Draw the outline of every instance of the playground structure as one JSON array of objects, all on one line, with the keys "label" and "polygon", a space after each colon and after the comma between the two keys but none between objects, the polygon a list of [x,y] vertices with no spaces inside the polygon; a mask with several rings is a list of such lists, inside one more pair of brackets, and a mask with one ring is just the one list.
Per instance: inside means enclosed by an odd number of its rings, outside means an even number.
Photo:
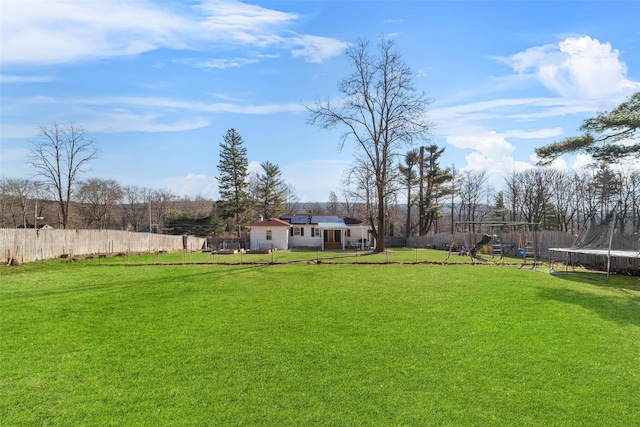
[{"label": "playground structure", "polygon": [[[493,262],[504,263],[504,256],[522,258],[522,266],[527,265],[528,261],[534,269],[538,262],[538,223],[515,221],[461,221],[456,223],[456,231],[453,235],[451,244],[447,248],[446,264],[452,254],[470,256],[473,262],[477,261],[484,262],[489,261],[478,254],[489,255]],[[507,233],[512,241],[506,242],[503,238]],[[483,235],[477,242],[475,236],[479,233]],[[515,234],[517,238],[517,243],[514,238]]]},{"label": "playground structure", "polygon": [[[594,214],[587,220],[570,248],[549,248],[550,259],[549,266],[550,274],[573,274],[577,273],[575,265],[590,265],[599,264],[598,260],[603,260],[602,264],[605,275],[604,281],[608,281],[611,273],[611,259],[616,258],[628,259],[631,263],[640,259],[640,242],[637,235],[628,235],[616,231],[617,214],[622,202],[618,201],[610,212],[604,218],[600,219]],[[565,271],[554,271],[553,253],[562,253],[565,257]],[[591,277],[595,280],[601,279]]]}]

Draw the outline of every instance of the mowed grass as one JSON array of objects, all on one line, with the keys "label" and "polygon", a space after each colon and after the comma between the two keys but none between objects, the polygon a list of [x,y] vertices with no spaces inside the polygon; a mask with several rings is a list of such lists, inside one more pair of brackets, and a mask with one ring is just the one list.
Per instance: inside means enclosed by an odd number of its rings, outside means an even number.
[{"label": "mowed grass", "polygon": [[[380,253],[375,253],[370,250],[361,251],[352,249],[343,250],[294,250],[274,251],[270,253],[243,253],[227,254],[193,251],[166,253],[156,253],[138,254],[134,256],[123,255],[108,258],[96,257],[88,261],[94,264],[102,265],[107,264],[199,264],[274,264],[304,262],[339,264],[421,263],[472,264],[482,263],[495,264],[523,265],[523,259],[519,258],[493,256],[489,254],[478,254],[479,258],[473,259],[468,256],[459,256],[457,252],[448,253],[447,251],[418,248],[414,249],[402,248],[394,248]],[[533,258],[528,258],[524,263],[530,266],[533,262]]]},{"label": "mowed grass", "polygon": [[59,260],[0,269],[0,425],[345,425],[523,425],[640,426],[640,285],[638,277],[613,276],[609,282],[597,282],[577,276],[551,276],[545,271],[483,265],[375,264],[319,264],[135,266],[98,264],[96,259],[69,263]]}]

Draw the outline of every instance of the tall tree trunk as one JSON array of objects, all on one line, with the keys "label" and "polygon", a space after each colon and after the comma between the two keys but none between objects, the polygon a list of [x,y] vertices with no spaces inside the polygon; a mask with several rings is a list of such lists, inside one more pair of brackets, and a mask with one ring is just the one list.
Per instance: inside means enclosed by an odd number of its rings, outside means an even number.
[{"label": "tall tree trunk", "polygon": [[383,252],[385,249],[385,218],[385,209],[384,184],[378,186],[378,206],[377,229],[375,234],[376,240],[376,252]]}]

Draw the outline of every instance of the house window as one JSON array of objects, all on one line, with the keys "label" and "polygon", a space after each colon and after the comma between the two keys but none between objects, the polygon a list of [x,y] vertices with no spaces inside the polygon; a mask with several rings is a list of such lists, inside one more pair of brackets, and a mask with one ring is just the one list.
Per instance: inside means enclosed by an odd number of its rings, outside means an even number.
[{"label": "house window", "polygon": [[320,236],[320,232],[319,228],[312,227],[311,230],[311,237]]},{"label": "house window", "polygon": [[351,231],[350,229],[346,229],[345,234],[346,232],[346,237],[351,237]]},{"label": "house window", "polygon": [[300,236],[301,234],[301,228],[299,227],[294,227],[293,230],[293,235],[296,236]]},{"label": "house window", "polygon": [[271,241],[272,239],[272,230],[266,230],[266,239],[267,241]]}]

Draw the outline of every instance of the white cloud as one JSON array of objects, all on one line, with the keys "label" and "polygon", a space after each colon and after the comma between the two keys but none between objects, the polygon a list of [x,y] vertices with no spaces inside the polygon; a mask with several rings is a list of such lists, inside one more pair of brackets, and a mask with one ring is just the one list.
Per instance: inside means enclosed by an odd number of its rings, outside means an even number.
[{"label": "white cloud", "polygon": [[[530,157],[532,163],[516,161],[515,157],[524,150],[531,151],[531,146],[514,145],[507,139],[540,140],[538,144],[543,145],[566,136],[565,132],[575,133],[580,125],[580,117],[585,117],[614,107],[624,100],[631,90],[640,88],[640,83],[628,80],[626,65],[620,60],[620,53],[609,44],[586,36],[567,38],[556,44],[532,47],[502,60],[511,66],[518,78],[511,79],[512,91],[521,88],[526,79],[535,79],[560,96],[556,97],[514,98],[491,99],[450,106],[439,107],[436,103],[430,113],[430,118],[439,124],[436,131],[451,145],[462,150],[472,150],[465,158],[468,164],[462,168],[483,169],[496,174],[533,166],[537,159]],[[565,117],[575,120],[575,128],[565,129],[559,126],[535,128],[535,123],[548,119],[559,119]],[[557,159],[553,166],[566,170],[570,167],[565,160]],[[527,123],[520,128],[514,128],[514,123]],[[502,130],[492,133],[488,131],[489,127]]]},{"label": "white cloud", "polygon": [[196,117],[185,120],[169,120],[162,116],[154,114],[137,114],[129,112],[119,111],[109,111],[101,113],[99,117],[83,121],[83,125],[88,131],[93,132],[124,133],[122,132],[173,132],[197,129],[210,125],[210,120]]},{"label": "white cloud", "polygon": [[460,168],[461,171],[473,170],[486,171],[488,175],[489,183],[497,188],[502,185],[504,176],[512,171],[519,171],[534,167],[531,163],[515,160],[512,155],[517,148],[507,140],[504,136],[492,131],[482,131],[478,128],[474,128],[470,133],[451,135],[446,138],[447,143],[457,148],[465,150],[471,150],[471,152],[465,155],[466,165]]},{"label": "white cloud", "polygon": [[274,59],[279,58],[279,55],[273,54],[253,54],[248,57],[215,58],[206,59],[196,58],[175,60],[174,62],[177,63],[187,64],[197,68],[210,69],[222,69],[235,68],[260,62],[265,59]]},{"label": "white cloud", "polygon": [[259,62],[259,59],[241,58],[213,58],[209,59],[180,60],[174,62],[180,63],[184,63],[193,65],[197,68],[210,69],[222,69],[235,68]]},{"label": "white cloud", "polygon": [[556,137],[563,134],[563,130],[559,126],[554,128],[550,128],[540,129],[534,131],[512,130],[508,130],[500,133],[503,137],[507,138],[511,137],[523,139],[536,139]]},{"label": "white cloud", "polygon": [[[568,162],[562,157],[558,157],[551,162],[548,167],[556,169],[563,171],[569,171],[570,168]],[[537,164],[541,159],[535,152],[530,154],[529,158],[533,164]]]},{"label": "white cloud", "polygon": [[348,46],[348,43],[331,38],[307,35],[292,38],[292,42],[299,46],[293,49],[291,52],[294,57],[303,57],[307,62],[316,63],[324,61],[325,59],[340,55],[343,50]]},{"label": "white cloud", "polygon": [[5,84],[28,83],[46,83],[51,82],[55,80],[55,78],[51,76],[28,76],[8,75],[2,74],[4,75],[0,75],[0,83]]},{"label": "white cloud", "polygon": [[489,184],[496,188],[500,188],[504,182],[504,177],[509,173],[513,171],[521,171],[532,168],[534,166],[528,162],[516,161],[513,157],[506,155],[494,155],[497,153],[488,153],[479,151],[475,151],[465,156],[466,166],[460,168],[461,173],[469,170],[486,171]]},{"label": "white cloud", "polygon": [[305,107],[299,104],[276,104],[254,105],[245,105],[230,103],[209,103],[179,100],[170,98],[152,97],[120,96],[115,96],[111,97],[71,98],[31,98],[25,101],[36,104],[41,103],[52,103],[65,105],[113,106],[121,109],[134,107],[172,110],[170,111],[181,110],[192,112],[213,113],[267,114],[289,112],[306,111]]},{"label": "white cloud", "polygon": [[[38,96],[22,99],[15,99],[9,104],[13,115],[28,117],[36,111],[41,111],[54,105],[57,116],[48,118],[44,121],[55,121],[64,122],[69,120],[81,122],[84,128],[91,132],[112,132],[116,133],[136,131],[149,132],[184,131],[210,126],[212,119],[212,113],[231,113],[251,115],[275,114],[284,112],[295,113],[305,111],[304,105],[296,104],[284,104],[246,105],[236,102],[196,102],[171,98],[126,96],[67,98],[55,98]],[[2,127],[2,138],[22,138],[34,136],[34,126],[16,125],[7,124]]]},{"label": "white cloud", "polygon": [[570,165],[572,170],[577,170],[575,171],[583,170],[589,168],[589,166],[593,164],[593,159],[591,155],[587,154],[577,154],[575,158]]},{"label": "white cloud", "polygon": [[247,170],[250,175],[263,172],[263,169],[259,161],[250,161],[248,164]]},{"label": "white cloud", "polygon": [[160,9],[155,5],[146,1],[126,2],[105,1],[95,2],[64,0],[51,1],[45,0],[4,0],[0,34],[3,41],[1,48],[2,62],[6,64],[47,64],[108,57],[134,55],[161,47],[180,48],[187,47],[183,40],[193,29],[190,20]]},{"label": "white cloud", "polygon": [[203,11],[206,16],[204,20],[204,27],[215,32],[219,32],[224,37],[254,43],[269,42],[271,31],[293,22],[299,18],[296,14],[267,9],[257,5],[247,4],[232,0],[205,0],[197,7]]},{"label": "white cloud", "polygon": [[609,44],[587,36],[581,37],[570,37],[556,44],[549,44],[530,48],[502,60],[513,68],[515,72],[535,78],[546,87],[564,97],[581,98],[594,98],[614,94],[627,93],[640,88],[640,82],[631,81],[627,77],[627,65],[619,59],[620,52]]},{"label": "white cloud", "polygon": [[484,154],[482,155],[492,158],[496,158],[511,154],[515,148],[512,144],[502,137],[494,133],[490,134],[479,136],[465,136],[455,135],[447,137],[447,142],[457,148],[462,149],[471,149]]},{"label": "white cloud", "polygon": [[[288,27],[300,18],[295,14],[265,8],[232,0],[203,0],[193,6],[143,0],[128,2],[110,0],[94,1],[72,0],[3,0],[3,12],[0,17],[0,36],[4,42],[0,45],[0,56],[3,64],[53,64],[134,55],[162,48],[191,50],[212,53],[222,42],[225,46],[248,47],[255,49],[294,49],[292,54],[311,62],[319,62],[341,53],[344,43],[334,39],[309,35],[290,34]],[[247,64],[265,57],[250,55]],[[242,65],[241,59],[235,59],[231,64]]]},{"label": "white cloud", "polygon": [[165,179],[164,183],[164,187],[177,195],[182,197],[186,196],[191,197],[199,196],[215,200],[219,197],[217,179],[214,177],[203,174],[198,174],[190,173],[183,177],[174,177]]}]

